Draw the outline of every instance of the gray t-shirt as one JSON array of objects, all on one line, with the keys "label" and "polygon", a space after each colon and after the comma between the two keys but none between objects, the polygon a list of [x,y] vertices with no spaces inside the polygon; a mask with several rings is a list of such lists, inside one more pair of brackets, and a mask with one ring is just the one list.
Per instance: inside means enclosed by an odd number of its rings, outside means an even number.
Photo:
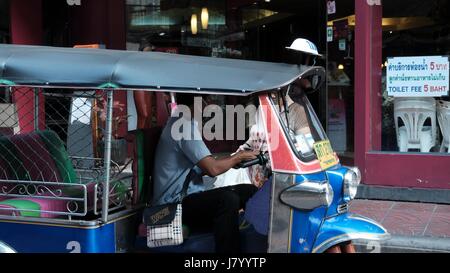
[{"label": "gray t-shirt", "polygon": [[[206,157],[211,155],[211,153],[203,141],[196,121],[184,119],[183,117],[171,117],[168,121],[162,133],[155,155],[155,164],[153,177],[154,185],[154,194],[153,205],[160,205],[179,201],[180,196],[185,179],[190,170],[200,161]],[[191,183],[188,190],[188,194],[190,194],[204,190],[202,185],[197,185],[197,183]],[[197,171],[200,168],[196,167]],[[202,179],[198,177],[195,179]]]}]

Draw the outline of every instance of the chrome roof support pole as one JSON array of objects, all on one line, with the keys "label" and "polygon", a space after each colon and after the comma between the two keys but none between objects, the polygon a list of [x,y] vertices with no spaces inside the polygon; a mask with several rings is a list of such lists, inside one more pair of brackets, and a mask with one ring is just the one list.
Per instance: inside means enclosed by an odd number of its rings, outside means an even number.
[{"label": "chrome roof support pole", "polygon": [[105,167],[104,174],[104,179],[102,197],[102,222],[106,223],[108,220],[109,196],[109,190],[111,162],[111,151],[112,133],[113,111],[113,94],[114,90],[107,90],[107,110],[106,125],[106,129],[104,133],[104,169]]}]

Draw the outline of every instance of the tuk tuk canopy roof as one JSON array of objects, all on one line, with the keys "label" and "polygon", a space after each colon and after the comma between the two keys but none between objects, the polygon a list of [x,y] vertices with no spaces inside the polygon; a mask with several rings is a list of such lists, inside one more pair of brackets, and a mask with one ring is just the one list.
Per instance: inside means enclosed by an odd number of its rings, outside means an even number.
[{"label": "tuk tuk canopy roof", "polygon": [[229,95],[248,95],[255,92],[270,90],[288,85],[302,75],[309,67],[285,64],[183,55],[153,52],[139,52],[97,49],[44,47],[35,46],[0,45],[0,83],[14,85],[49,87],[97,88],[101,87],[131,89],[141,89],[175,91],[197,91],[214,93],[218,92],[233,93]]}]

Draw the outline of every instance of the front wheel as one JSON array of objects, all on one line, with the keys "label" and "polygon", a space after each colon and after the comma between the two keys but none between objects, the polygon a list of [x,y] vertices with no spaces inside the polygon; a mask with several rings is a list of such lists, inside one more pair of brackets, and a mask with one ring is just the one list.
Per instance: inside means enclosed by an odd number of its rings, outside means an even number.
[{"label": "front wheel", "polygon": [[341,244],[330,247],[329,249],[324,252],[326,253],[356,253],[355,247],[354,246],[351,241],[350,242],[346,242]]}]

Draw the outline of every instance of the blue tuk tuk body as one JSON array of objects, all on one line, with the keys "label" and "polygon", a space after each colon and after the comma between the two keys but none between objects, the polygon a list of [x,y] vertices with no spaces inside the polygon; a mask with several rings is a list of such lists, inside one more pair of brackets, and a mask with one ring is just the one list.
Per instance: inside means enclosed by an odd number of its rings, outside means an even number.
[{"label": "blue tuk tuk body", "polygon": [[[336,155],[334,163],[325,166],[316,159],[306,161],[296,152],[270,97],[270,93],[277,92],[307,76],[319,76],[317,90],[325,79],[324,68],[270,63],[176,55],[151,52],[147,53],[123,51],[0,45],[0,84],[14,101],[33,95],[31,119],[33,130],[11,129],[10,135],[0,136],[0,252],[39,253],[106,253],[139,251],[162,252],[214,252],[214,239],[212,234],[192,234],[179,246],[157,249],[146,249],[145,226],[142,230],[142,212],[149,199],[145,192],[150,176],[144,172],[145,164],[143,139],[150,140],[138,131],[131,140],[134,152],[131,162],[118,164],[113,159],[114,95],[121,90],[134,90],[160,92],[208,94],[238,96],[259,95],[260,104],[268,106],[269,112],[264,118],[266,124],[276,124],[266,127],[270,135],[276,126],[282,146],[269,148],[273,174],[270,180],[270,189],[261,197],[268,206],[267,232],[260,232],[251,226],[241,230],[243,252],[322,253],[338,245],[361,239],[372,240],[387,240],[389,236],[385,229],[373,220],[349,212],[349,204],[355,195],[347,192],[355,189],[360,178],[356,169],[342,166]],[[43,112],[40,99],[45,98],[71,99],[71,125],[77,124],[88,136],[76,136],[78,140],[94,139],[99,132],[87,130],[85,116],[92,120],[96,109],[103,107],[104,125],[101,132],[103,140],[101,153],[79,156],[60,138],[71,137],[68,132],[55,132],[55,127],[41,123]],[[79,113],[87,105],[91,106],[86,113]],[[57,147],[50,146],[56,140]],[[54,141],[47,141],[50,136]]]},{"label": "blue tuk tuk body", "polygon": [[[291,248],[291,252],[296,253],[321,253],[336,245],[347,242],[360,239],[379,241],[385,240],[389,238],[389,234],[381,225],[370,219],[347,211],[349,205],[342,197],[342,179],[348,169],[339,165],[323,173],[306,176],[297,176],[296,183],[302,183],[305,179],[310,180],[320,180],[327,176],[334,192],[334,200],[328,208],[322,207],[310,212],[295,211],[293,214],[293,227],[297,227],[297,229],[293,228],[292,235]],[[309,226],[303,223],[311,223]]]},{"label": "blue tuk tuk body", "polygon": [[115,223],[109,223],[105,225],[91,227],[69,226],[61,226],[40,224],[25,222],[0,222],[0,236],[4,242],[11,246],[18,253],[116,253],[116,243],[115,239],[116,235]]}]

